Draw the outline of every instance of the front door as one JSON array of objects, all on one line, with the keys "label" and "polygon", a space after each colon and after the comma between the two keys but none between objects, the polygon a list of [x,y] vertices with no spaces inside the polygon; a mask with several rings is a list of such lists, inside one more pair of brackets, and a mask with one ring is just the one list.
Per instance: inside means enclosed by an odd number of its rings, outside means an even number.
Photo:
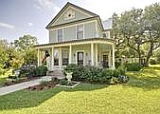
[{"label": "front door", "polygon": [[84,53],[82,52],[77,52],[77,64],[79,65],[83,65],[84,59]]},{"label": "front door", "polygon": [[102,61],[103,59],[102,64],[104,68],[109,68],[108,61],[108,55],[104,54],[106,55],[103,55]]}]

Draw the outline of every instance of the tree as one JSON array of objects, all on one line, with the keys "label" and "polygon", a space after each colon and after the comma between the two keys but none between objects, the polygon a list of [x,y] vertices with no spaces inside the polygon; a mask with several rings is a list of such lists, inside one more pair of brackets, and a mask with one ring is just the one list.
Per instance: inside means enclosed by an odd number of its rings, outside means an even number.
[{"label": "tree", "polygon": [[14,45],[17,49],[22,50],[26,50],[30,48],[34,48],[32,47],[37,44],[37,38],[33,36],[29,35],[24,35],[24,36],[19,38],[18,40],[14,40]]},{"label": "tree", "polygon": [[149,60],[152,55],[153,55],[153,51],[159,48],[160,46],[160,3],[157,3],[153,4],[145,8],[144,18],[145,18],[146,25],[145,28],[146,26],[145,30],[146,42],[149,46],[148,45],[148,50],[146,56],[146,61],[145,65],[148,66]]},{"label": "tree", "polygon": [[19,52],[21,52],[21,56],[23,56],[23,60],[24,64],[36,63],[37,58],[36,54],[36,50],[34,49],[34,45],[38,44],[37,39],[37,38],[30,35],[24,35],[24,36],[19,38],[19,39],[14,41],[14,45]]},{"label": "tree", "polygon": [[[123,48],[127,46],[136,52],[138,56],[139,60],[139,64],[142,65],[142,61],[141,61],[144,56],[146,57],[145,66],[148,66],[149,60],[152,55],[153,55],[153,51],[159,47],[160,45],[160,23],[160,4],[156,3],[145,8],[145,10],[141,9],[133,9],[129,11],[126,11],[119,16],[116,14],[113,15],[113,33],[114,37],[117,42],[116,46],[118,47],[122,47]],[[146,46],[149,51],[146,51],[144,50]]]}]

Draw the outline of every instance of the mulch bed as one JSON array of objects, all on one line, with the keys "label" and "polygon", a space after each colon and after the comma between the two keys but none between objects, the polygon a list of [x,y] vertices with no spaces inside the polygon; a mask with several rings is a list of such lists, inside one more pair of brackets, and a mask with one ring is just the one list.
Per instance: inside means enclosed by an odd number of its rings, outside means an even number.
[{"label": "mulch bed", "polygon": [[44,84],[37,85],[26,88],[26,90],[33,91],[40,91],[52,88],[56,86],[56,83],[54,83],[51,81],[49,82],[47,82]]}]

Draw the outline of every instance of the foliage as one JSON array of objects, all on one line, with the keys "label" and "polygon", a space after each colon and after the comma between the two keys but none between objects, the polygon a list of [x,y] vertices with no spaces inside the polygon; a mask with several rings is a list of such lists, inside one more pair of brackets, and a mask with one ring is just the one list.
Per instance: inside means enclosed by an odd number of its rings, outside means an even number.
[{"label": "foliage", "polygon": [[[160,84],[160,66],[156,65],[148,68],[144,68],[143,72],[127,72],[127,76],[129,74],[130,80],[128,83],[120,85],[109,86],[105,84],[97,84],[81,83],[73,89],[61,87],[56,87],[48,90],[40,91],[29,91],[23,90],[11,93],[11,94],[0,96],[0,110],[1,114],[17,114],[17,112],[21,114],[27,114],[42,113],[40,114],[47,113],[53,113],[57,114],[61,113],[64,114],[68,114],[66,113],[72,114],[76,113],[81,114],[85,113],[86,114],[106,114],[106,112],[109,114],[159,114],[160,110],[160,88],[159,90]],[[122,107],[128,108],[126,110],[122,110]]]},{"label": "foliage", "polygon": [[60,85],[67,85],[68,83],[69,82],[65,79],[61,79],[60,81]]},{"label": "foliage", "polygon": [[64,69],[69,72],[70,71],[74,72],[73,73],[73,80],[80,81],[92,82],[97,83],[110,83],[111,78],[114,76],[114,77],[118,77],[120,75],[125,75],[125,69],[124,69],[121,67],[117,68],[119,69],[114,70],[108,69],[104,69],[96,67],[90,66],[83,66],[73,65],[69,65]]},{"label": "foliage", "polygon": [[33,71],[35,74],[34,76],[46,76],[46,74],[47,70],[48,70],[46,66],[42,65],[38,67]]},{"label": "foliage", "polygon": [[[126,11],[120,15],[114,14],[113,17],[113,34],[116,41],[117,50],[121,52],[116,52],[120,55],[124,52],[124,48],[125,50],[127,46],[128,47],[133,50],[132,51],[133,53],[136,52],[136,54],[132,56],[138,56],[139,58],[139,64],[142,64],[141,61],[144,56],[145,56],[145,66],[148,66],[149,60],[152,56],[153,55],[153,51],[160,47],[160,22],[159,24],[160,18],[159,19],[160,11],[160,3],[156,3],[149,6],[145,7],[145,9],[137,9],[133,8],[132,10],[128,11]],[[131,55],[133,54],[128,54]]]},{"label": "foliage", "polygon": [[150,60],[150,64],[153,65],[157,64],[157,62],[155,58],[151,58]]},{"label": "foliage", "polygon": [[126,66],[127,71],[140,71],[142,67],[141,66],[139,63],[127,63]]},{"label": "foliage", "polygon": [[35,45],[37,44],[37,38],[33,36],[29,35],[24,35],[24,36],[19,38],[18,40],[14,40],[14,46],[19,50],[27,50],[31,48]]}]

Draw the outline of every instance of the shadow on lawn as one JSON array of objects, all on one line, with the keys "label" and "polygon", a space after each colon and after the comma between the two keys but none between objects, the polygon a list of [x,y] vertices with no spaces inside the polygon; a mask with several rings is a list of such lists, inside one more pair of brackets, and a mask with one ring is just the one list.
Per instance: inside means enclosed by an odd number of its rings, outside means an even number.
[{"label": "shadow on lawn", "polygon": [[143,73],[134,73],[134,75],[130,75],[129,78],[130,76],[130,81],[126,84],[129,86],[138,87],[143,89],[146,90],[160,89],[160,77],[159,73],[155,72],[154,72],[151,70],[147,70],[143,72],[147,72],[145,73],[148,75],[144,76]]},{"label": "shadow on lawn", "polygon": [[4,110],[19,109],[24,108],[35,107],[39,105],[52,97],[63,91],[71,92],[78,91],[90,91],[100,89],[107,87],[107,85],[94,84],[90,84],[82,83],[76,87],[72,89],[68,88],[57,87],[52,89],[41,91],[33,91],[23,90],[12,93],[7,95],[1,96],[0,97],[0,110]]}]

